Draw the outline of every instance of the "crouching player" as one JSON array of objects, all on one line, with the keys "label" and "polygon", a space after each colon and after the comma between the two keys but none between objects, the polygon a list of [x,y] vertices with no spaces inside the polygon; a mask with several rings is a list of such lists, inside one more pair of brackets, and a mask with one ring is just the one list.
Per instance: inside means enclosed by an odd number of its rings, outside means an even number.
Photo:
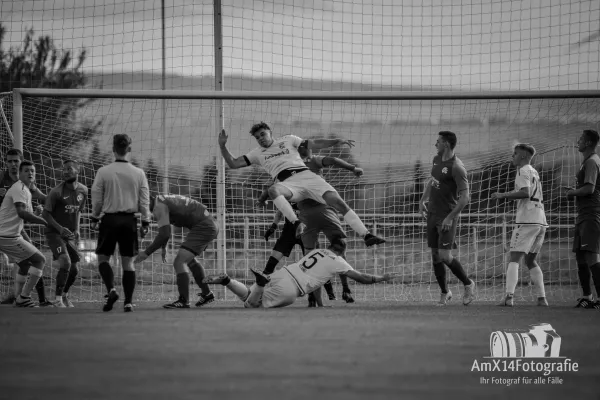
[{"label": "crouching player", "polygon": [[59,307],[74,307],[68,296],[68,291],[75,281],[78,271],[78,264],[81,259],[77,247],[80,235],[80,215],[84,208],[88,194],[88,187],[78,182],[79,164],[76,160],[65,160],[63,164],[63,182],[52,189],[47,197],[42,217],[47,221],[46,239],[53,255],[53,264],[58,267],[54,306]]},{"label": "crouching player", "polygon": [[328,249],[316,249],[310,252],[296,263],[285,266],[268,276],[256,270],[251,269],[256,278],[256,283],[250,288],[226,275],[207,277],[203,282],[211,284],[220,284],[226,287],[236,295],[239,299],[243,301],[246,308],[270,308],[283,307],[293,304],[297,298],[313,292],[320,288],[336,274],[343,274],[356,281],[365,284],[372,284],[387,281],[393,278],[393,274],[386,274],[382,276],[366,274],[356,271],[341,257],[345,251],[345,243],[336,237],[331,243]]},{"label": "crouching player", "polygon": [[[186,238],[182,244],[174,261],[179,297],[177,301],[164,305],[165,309],[172,309],[189,308],[189,289],[190,283],[189,274],[185,266],[187,264],[195,280],[202,292],[195,306],[200,307],[212,302],[215,298],[208,285],[202,282],[206,275],[203,266],[196,261],[195,256],[200,255],[217,236],[219,229],[204,204],[190,198],[179,195],[160,195],[151,199],[150,208],[154,217],[157,221],[159,231],[157,236],[154,240],[144,251],[139,253],[134,262],[141,263],[155,251],[166,246],[171,236],[171,225],[190,229]],[[166,261],[166,253],[163,253],[163,261]]]}]

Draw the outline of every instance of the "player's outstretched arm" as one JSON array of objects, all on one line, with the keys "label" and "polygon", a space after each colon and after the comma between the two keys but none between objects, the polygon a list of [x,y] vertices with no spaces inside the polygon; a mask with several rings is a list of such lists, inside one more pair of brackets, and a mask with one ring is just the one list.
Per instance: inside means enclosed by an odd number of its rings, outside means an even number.
[{"label": "player's outstretched arm", "polygon": [[363,169],[349,163],[339,158],[327,156],[323,158],[322,163],[324,167],[329,166],[334,166],[343,169],[345,169],[352,172],[358,177],[362,176],[364,172]]},{"label": "player's outstretched arm", "polygon": [[171,236],[171,224],[170,224],[168,207],[163,203],[157,201],[154,207],[153,214],[157,220],[157,224],[159,228],[158,234],[150,245],[136,256],[134,263],[139,263],[145,260],[153,253],[160,248],[164,247],[168,242]]},{"label": "player's outstretched arm", "polygon": [[355,146],[355,140],[339,139],[312,139],[307,141],[307,148],[315,150],[327,148],[338,145],[348,145],[350,148]]},{"label": "player's outstretched arm", "polygon": [[37,199],[40,203],[45,203],[47,196],[39,190],[35,184],[36,183],[32,183],[29,189],[30,189],[31,194],[33,199]]},{"label": "player's outstretched arm", "polygon": [[532,195],[530,194],[531,190],[531,187],[524,187],[520,189],[522,190],[517,191],[505,192],[504,193],[498,192],[492,193],[491,196],[492,199],[505,199],[516,200],[521,199],[528,198]]},{"label": "player's outstretched arm", "polygon": [[25,203],[18,202],[14,204],[18,215],[20,218],[27,222],[35,224],[39,224],[47,226],[47,222],[41,217],[35,215],[27,210]]},{"label": "player's outstretched arm", "polygon": [[235,169],[246,167],[249,165],[246,160],[243,156],[235,158],[230,152],[227,148],[226,144],[228,139],[228,136],[225,130],[222,130],[218,137],[218,141],[222,156],[227,164],[230,168]]},{"label": "player's outstretched arm", "polygon": [[389,273],[382,275],[374,275],[362,273],[355,270],[350,270],[345,273],[346,276],[360,283],[365,284],[372,284],[391,280],[393,277],[393,275]]},{"label": "player's outstretched arm", "polygon": [[593,184],[588,183],[577,189],[567,187],[564,188],[568,189],[566,195],[569,198],[574,197],[585,196],[589,195],[593,193],[595,189],[595,185]]}]

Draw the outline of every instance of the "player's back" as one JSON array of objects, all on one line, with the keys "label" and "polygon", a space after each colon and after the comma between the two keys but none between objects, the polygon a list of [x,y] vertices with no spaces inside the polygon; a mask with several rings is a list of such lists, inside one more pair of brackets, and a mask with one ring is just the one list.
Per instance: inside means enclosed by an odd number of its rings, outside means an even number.
[{"label": "player's back", "polygon": [[190,228],[206,219],[211,218],[210,214],[207,209],[202,203],[187,197],[179,195],[159,195],[156,200],[166,205],[169,211],[169,219],[171,224],[177,227],[181,227]]},{"label": "player's back", "polygon": [[309,253],[297,262],[284,267],[292,276],[301,290],[306,294],[310,293],[322,286],[337,274],[344,273],[353,269],[344,259],[327,249],[315,249]]}]

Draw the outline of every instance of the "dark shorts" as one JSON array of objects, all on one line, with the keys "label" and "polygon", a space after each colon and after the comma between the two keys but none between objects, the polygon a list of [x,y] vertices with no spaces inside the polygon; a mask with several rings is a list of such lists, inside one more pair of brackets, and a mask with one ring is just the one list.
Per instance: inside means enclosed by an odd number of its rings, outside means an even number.
[{"label": "dark shorts", "polygon": [[289,257],[295,245],[299,245],[303,249],[302,240],[296,238],[296,231],[294,227],[294,224],[285,219],[285,223],[280,236],[274,245],[273,250],[282,253],[285,257]]},{"label": "dark shorts", "polygon": [[121,257],[133,257],[137,255],[139,250],[139,245],[137,227],[137,219],[134,214],[106,214],[102,219],[99,228],[97,247],[95,253],[99,255],[109,256],[113,256],[117,243],[119,246],[119,252]]},{"label": "dark shorts", "polygon": [[426,231],[427,233],[427,241],[428,247],[437,249],[448,250],[456,248],[455,238],[456,234],[458,218],[455,218],[451,227],[448,231],[444,232],[442,230],[442,223],[446,216],[440,216],[432,214],[428,214]]},{"label": "dark shorts", "polygon": [[197,256],[204,252],[209,244],[216,239],[219,231],[218,227],[214,220],[209,218],[204,220],[190,228],[190,229],[184,241],[180,246],[180,248],[190,251]]},{"label": "dark shorts", "polygon": [[66,240],[60,237],[59,233],[47,233],[46,236],[47,244],[52,252],[53,260],[57,260],[61,254],[66,254],[69,256],[71,263],[76,263],[80,261],[81,257],[77,249],[77,246],[75,242],[71,240]]},{"label": "dark shorts", "polygon": [[574,232],[573,249],[572,247],[573,252],[586,251],[596,253],[600,253],[600,222],[593,220],[584,220],[575,226]]},{"label": "dark shorts", "polygon": [[343,239],[348,237],[342,227],[340,220],[336,211],[329,207],[324,205],[318,205],[310,208],[301,210],[299,214],[299,218],[306,226],[305,232],[302,238],[305,247],[311,249],[317,248],[319,233],[322,231],[329,241],[336,237]]}]

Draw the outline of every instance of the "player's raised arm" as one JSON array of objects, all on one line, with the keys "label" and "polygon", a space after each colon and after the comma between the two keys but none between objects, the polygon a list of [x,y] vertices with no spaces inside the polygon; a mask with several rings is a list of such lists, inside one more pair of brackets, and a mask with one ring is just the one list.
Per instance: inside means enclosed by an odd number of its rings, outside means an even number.
[{"label": "player's raised arm", "polygon": [[373,284],[388,281],[392,279],[393,275],[389,273],[382,275],[374,275],[362,273],[355,270],[350,270],[345,273],[346,276],[360,283],[365,284]]},{"label": "player's raised arm", "polygon": [[154,206],[153,214],[157,221],[158,229],[159,227],[158,234],[150,245],[143,251],[138,254],[134,262],[139,263],[143,261],[158,249],[165,246],[168,242],[171,236],[171,226],[168,207],[157,198],[156,204]]},{"label": "player's raised arm", "polygon": [[355,147],[354,140],[345,139],[339,138],[341,139],[310,139],[306,141],[307,148],[312,150],[328,148],[333,146],[340,145],[347,145],[350,147]]},{"label": "player's raised arm", "polygon": [[219,135],[218,140],[219,146],[223,157],[225,161],[230,168],[235,169],[246,167],[250,165],[247,158],[244,156],[242,156],[235,158],[228,149],[226,145],[228,138],[227,132],[223,129]]},{"label": "player's raised arm", "polygon": [[339,167],[337,168],[345,169],[352,172],[358,177],[362,176],[364,172],[362,168],[360,168],[341,159],[336,157],[324,156],[321,161],[323,167],[332,166]]}]

